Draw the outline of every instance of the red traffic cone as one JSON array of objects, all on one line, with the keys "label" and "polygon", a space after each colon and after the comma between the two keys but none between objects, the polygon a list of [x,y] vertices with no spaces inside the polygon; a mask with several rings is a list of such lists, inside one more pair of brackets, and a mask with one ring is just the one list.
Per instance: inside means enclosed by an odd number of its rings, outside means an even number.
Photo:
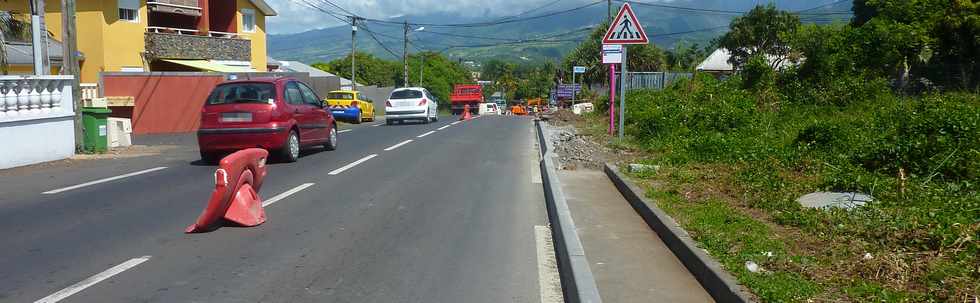
[{"label": "red traffic cone", "polygon": [[470,112],[470,108],[468,104],[465,104],[464,107],[464,112],[460,119],[460,121],[468,120],[472,119],[472,117]]}]

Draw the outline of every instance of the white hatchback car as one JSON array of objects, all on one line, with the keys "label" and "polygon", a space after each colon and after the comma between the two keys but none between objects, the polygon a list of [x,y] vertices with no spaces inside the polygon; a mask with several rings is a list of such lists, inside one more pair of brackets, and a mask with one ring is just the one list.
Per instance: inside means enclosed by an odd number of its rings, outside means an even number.
[{"label": "white hatchback car", "polygon": [[392,91],[385,105],[385,118],[388,125],[407,120],[419,120],[425,123],[433,122],[438,120],[438,100],[424,88],[418,87],[409,87],[405,88],[399,88]]}]

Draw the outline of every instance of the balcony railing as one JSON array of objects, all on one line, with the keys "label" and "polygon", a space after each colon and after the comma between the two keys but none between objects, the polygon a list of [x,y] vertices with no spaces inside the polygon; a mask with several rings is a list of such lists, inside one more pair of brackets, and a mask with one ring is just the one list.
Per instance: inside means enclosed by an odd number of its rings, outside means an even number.
[{"label": "balcony railing", "polygon": [[149,26],[145,35],[146,51],[151,58],[186,59],[203,59],[245,61],[251,61],[251,41],[242,38],[243,36],[235,33],[215,32],[209,32],[205,36],[195,29],[185,29]]}]

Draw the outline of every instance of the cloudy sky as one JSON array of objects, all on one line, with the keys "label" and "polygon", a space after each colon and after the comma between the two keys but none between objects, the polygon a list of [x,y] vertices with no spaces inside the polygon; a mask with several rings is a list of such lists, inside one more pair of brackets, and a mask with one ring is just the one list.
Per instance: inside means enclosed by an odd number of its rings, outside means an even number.
[{"label": "cloudy sky", "polygon": [[[463,17],[491,17],[510,16],[548,5],[548,7],[534,13],[541,13],[558,9],[566,9],[592,2],[596,0],[330,0],[334,3],[361,16],[370,18],[385,19],[405,14],[412,15],[451,12]],[[300,3],[304,1],[326,3],[322,0],[265,0],[279,12],[279,16],[269,18],[267,22],[268,32],[275,34],[292,33],[339,25],[340,21]],[[809,8],[823,4],[834,3],[836,0],[643,0],[643,2],[657,2],[687,7],[696,7],[718,9],[747,9],[755,5],[773,2],[783,9]],[[330,7],[324,3],[323,7]],[[439,20],[432,20],[433,24]]]}]

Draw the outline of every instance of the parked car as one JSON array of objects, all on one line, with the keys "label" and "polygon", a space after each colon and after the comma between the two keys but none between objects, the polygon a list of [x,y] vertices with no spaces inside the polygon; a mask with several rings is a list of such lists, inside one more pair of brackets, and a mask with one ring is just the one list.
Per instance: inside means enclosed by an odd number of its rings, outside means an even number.
[{"label": "parked car", "polygon": [[483,115],[495,115],[499,114],[499,111],[496,103],[482,103],[479,105],[479,109],[478,114]]},{"label": "parked car", "polygon": [[408,120],[420,120],[427,123],[438,121],[438,100],[424,88],[418,87],[409,87],[407,88],[400,88],[392,91],[386,103],[385,116],[387,125]]},{"label": "parked car", "polygon": [[325,101],[330,110],[336,119],[347,122],[358,124],[364,121],[374,121],[375,117],[375,112],[374,105],[372,100],[364,96],[359,91],[343,90],[338,90],[329,92]]},{"label": "parked car", "polygon": [[337,124],[330,112],[326,111],[320,97],[307,85],[293,78],[263,78],[257,79],[225,82],[215,87],[207,99],[202,109],[200,127],[197,133],[201,158],[206,162],[216,162],[224,154],[247,148],[257,147],[266,149],[288,162],[296,161],[302,148],[321,145],[328,150],[335,150],[338,144]]}]

